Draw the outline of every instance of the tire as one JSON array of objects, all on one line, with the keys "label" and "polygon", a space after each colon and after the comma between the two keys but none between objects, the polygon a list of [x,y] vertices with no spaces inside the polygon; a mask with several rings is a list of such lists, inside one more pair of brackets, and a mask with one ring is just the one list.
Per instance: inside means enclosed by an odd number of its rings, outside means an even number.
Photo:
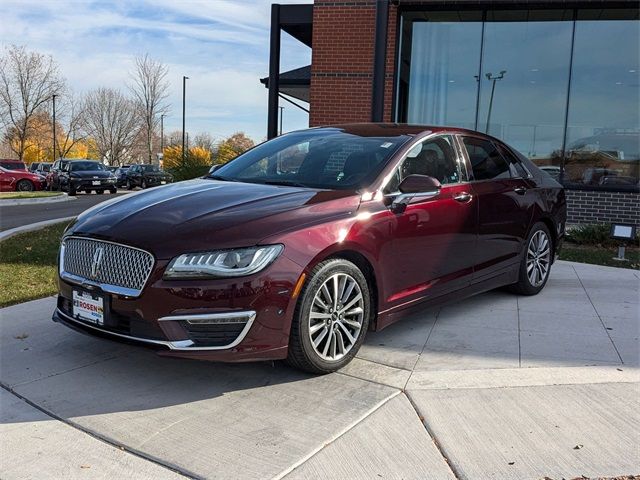
[{"label": "tire", "polygon": [[101,190],[96,190],[96,193],[99,194],[105,194],[105,190],[103,189]]},{"label": "tire", "polygon": [[73,187],[69,185],[68,190],[68,195],[71,196],[75,196],[77,192],[76,191]]},{"label": "tire", "polygon": [[111,194],[116,194],[117,192],[117,188],[111,188],[110,191]]},{"label": "tire", "polygon": [[145,180],[143,179],[141,184],[141,188],[143,189],[147,189],[148,186]]},{"label": "tire", "polygon": [[519,278],[518,282],[510,286],[510,291],[523,295],[536,295],[543,289],[548,280],[554,253],[553,242],[549,229],[544,223],[538,222],[532,227],[524,245],[521,263],[519,269]]},{"label": "tire", "polygon": [[21,192],[30,192],[35,190],[35,186],[32,182],[28,180],[22,179],[16,183],[16,191]]},{"label": "tire", "polygon": [[[287,363],[299,369],[318,374],[330,373],[341,368],[350,362],[360,348],[368,328],[372,312],[369,287],[365,277],[359,268],[350,262],[342,259],[333,259],[322,262],[312,270],[303,288],[297,303],[291,328]],[[338,297],[339,301],[334,302],[333,285],[337,278]],[[333,310],[334,305],[351,313],[343,316]],[[329,286],[325,293],[323,286]],[[311,312],[316,317],[311,319]],[[344,306],[340,300],[345,300]]]},{"label": "tire", "polygon": [[128,190],[132,190],[132,188],[133,188],[131,183],[130,180],[127,179],[126,184],[126,189]]}]

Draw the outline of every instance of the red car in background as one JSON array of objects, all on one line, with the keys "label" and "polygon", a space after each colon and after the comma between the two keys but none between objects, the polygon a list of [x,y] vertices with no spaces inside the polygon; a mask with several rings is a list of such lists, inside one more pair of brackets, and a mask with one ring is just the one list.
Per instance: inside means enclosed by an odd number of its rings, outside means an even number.
[{"label": "red car in background", "polygon": [[3,160],[0,160],[0,191],[4,192],[19,191],[32,191],[44,189],[46,182],[43,176],[31,173],[26,169],[26,165],[22,162],[17,160]]}]

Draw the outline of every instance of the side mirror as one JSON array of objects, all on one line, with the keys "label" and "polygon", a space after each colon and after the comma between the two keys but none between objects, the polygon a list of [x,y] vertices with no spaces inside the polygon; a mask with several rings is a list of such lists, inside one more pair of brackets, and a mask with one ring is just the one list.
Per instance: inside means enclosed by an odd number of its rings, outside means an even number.
[{"label": "side mirror", "polygon": [[215,165],[214,165],[210,168],[208,173],[211,174],[218,170],[218,169],[222,167],[222,164],[217,164]]},{"label": "side mirror", "polygon": [[427,198],[435,196],[440,192],[441,186],[440,182],[435,178],[425,175],[412,174],[403,179],[398,188],[401,193],[394,198],[391,207],[392,211],[399,213],[403,212],[412,199],[417,197],[422,198]]}]

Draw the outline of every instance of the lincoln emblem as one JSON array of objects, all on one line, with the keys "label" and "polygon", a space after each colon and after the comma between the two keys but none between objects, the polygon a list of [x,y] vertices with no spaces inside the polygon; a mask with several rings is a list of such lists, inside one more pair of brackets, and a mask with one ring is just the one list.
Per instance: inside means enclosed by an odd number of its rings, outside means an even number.
[{"label": "lincoln emblem", "polygon": [[102,247],[98,247],[94,253],[91,268],[91,277],[94,278],[96,277],[99,271],[102,261],[104,252],[104,248]]}]

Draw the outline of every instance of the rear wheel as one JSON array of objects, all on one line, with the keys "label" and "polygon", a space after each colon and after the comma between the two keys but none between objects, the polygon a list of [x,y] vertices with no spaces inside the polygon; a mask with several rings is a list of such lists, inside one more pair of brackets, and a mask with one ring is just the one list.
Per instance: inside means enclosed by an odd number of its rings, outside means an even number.
[{"label": "rear wheel", "polygon": [[297,368],[314,373],[328,373],[338,370],[350,362],[360,348],[369,325],[371,310],[370,294],[367,282],[361,271],[352,263],[342,259],[333,259],[321,263],[313,269],[298,301],[292,324],[287,362]]},{"label": "rear wheel", "polygon": [[22,179],[24,180],[22,180],[18,181],[16,185],[16,191],[27,192],[35,191],[34,190],[35,188],[33,183],[31,181]]},{"label": "rear wheel", "polygon": [[68,189],[68,195],[71,196],[75,196],[77,192],[76,191],[74,187],[73,189],[73,186],[69,184]]},{"label": "rear wheel", "polygon": [[126,189],[128,190],[132,190],[133,187],[132,186],[131,181],[127,179],[126,184]]},{"label": "rear wheel", "polygon": [[525,244],[525,249],[520,266],[519,281],[511,286],[511,290],[517,293],[525,295],[534,295],[540,292],[545,286],[549,276],[553,251],[553,245],[548,227],[543,222],[538,222],[532,228]]},{"label": "rear wheel", "polygon": [[117,193],[117,189],[115,188],[111,188],[110,191],[111,194],[115,194]]}]

